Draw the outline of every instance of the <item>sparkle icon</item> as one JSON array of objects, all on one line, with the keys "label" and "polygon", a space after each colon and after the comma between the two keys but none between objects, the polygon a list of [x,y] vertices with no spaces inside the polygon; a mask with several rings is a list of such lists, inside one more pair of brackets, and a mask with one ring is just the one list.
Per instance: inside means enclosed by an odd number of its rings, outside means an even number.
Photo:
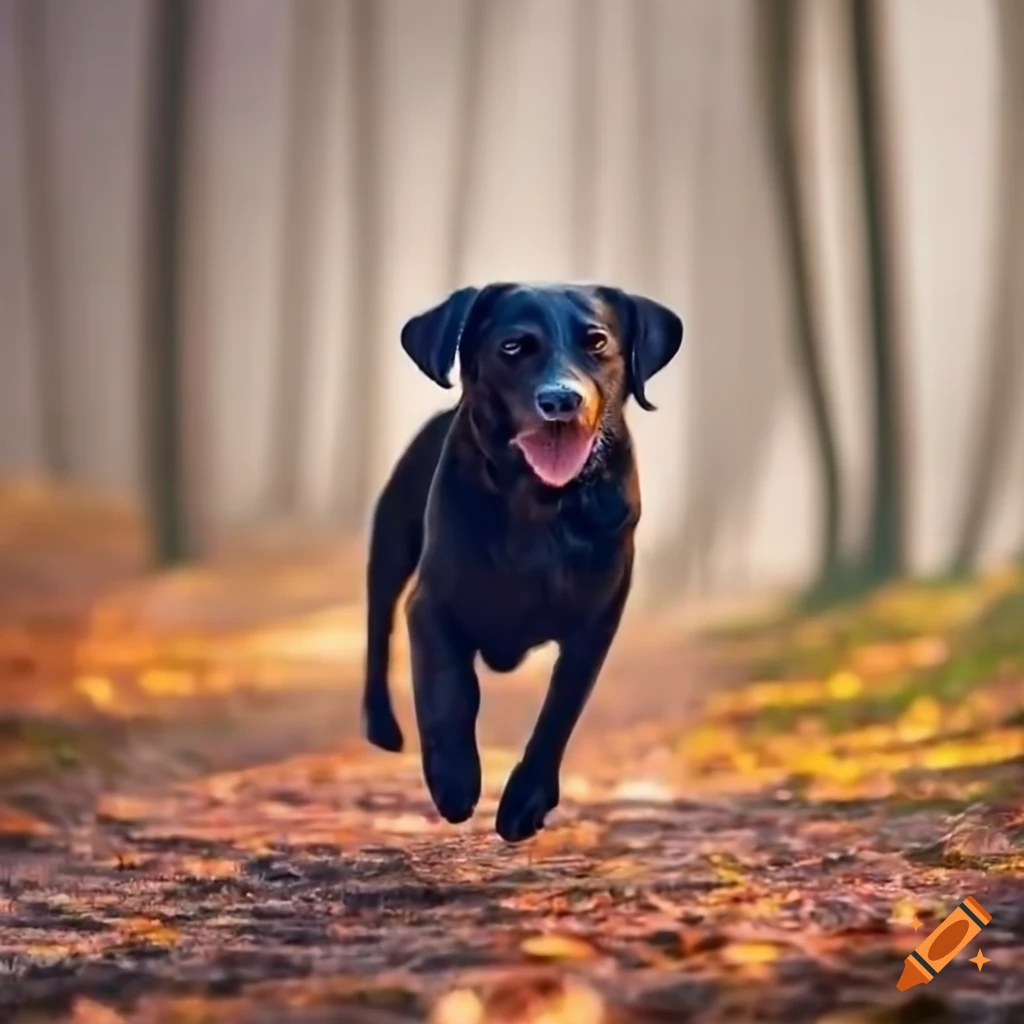
[{"label": "sparkle icon", "polygon": [[991,962],[991,959],[984,956],[983,952],[979,948],[977,955],[968,961],[977,965],[979,971],[983,969],[984,964]]}]

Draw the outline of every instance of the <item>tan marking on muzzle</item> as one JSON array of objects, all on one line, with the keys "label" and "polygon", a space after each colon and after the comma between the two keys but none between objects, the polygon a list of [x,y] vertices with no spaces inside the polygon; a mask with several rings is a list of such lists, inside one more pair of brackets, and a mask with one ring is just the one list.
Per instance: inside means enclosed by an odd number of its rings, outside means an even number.
[{"label": "tan marking on muzzle", "polygon": [[592,432],[596,431],[602,412],[601,394],[593,381],[588,378],[580,376],[572,378],[571,386],[581,394],[583,401],[580,418],[585,427]]}]

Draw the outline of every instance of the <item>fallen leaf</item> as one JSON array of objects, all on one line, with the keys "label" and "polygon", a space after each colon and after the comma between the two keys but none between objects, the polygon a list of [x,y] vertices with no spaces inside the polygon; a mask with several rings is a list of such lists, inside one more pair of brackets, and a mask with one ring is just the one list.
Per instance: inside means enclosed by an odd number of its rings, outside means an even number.
[{"label": "fallen leaf", "polygon": [[520,944],[521,951],[527,955],[538,959],[580,961],[592,959],[598,955],[596,949],[585,940],[565,935],[550,934],[529,937]]},{"label": "fallen leaf", "polygon": [[863,684],[861,679],[856,673],[846,670],[835,673],[827,680],[826,685],[829,697],[835,700],[851,700],[860,695],[863,689]]},{"label": "fallen leaf", "polygon": [[114,685],[107,677],[96,675],[78,677],[74,682],[75,690],[93,704],[98,709],[104,711],[113,710],[117,702],[117,695]]},{"label": "fallen leaf", "polygon": [[732,943],[724,947],[723,954],[726,960],[732,963],[740,965],[760,965],[774,962],[779,959],[781,952],[780,947],[772,943],[750,942]]},{"label": "fallen leaf", "polygon": [[634,779],[621,782],[615,788],[612,794],[612,798],[626,802],[661,803],[670,802],[674,795],[671,789],[662,782],[652,779]]},{"label": "fallen leaf", "polygon": [[484,1000],[481,1024],[603,1024],[607,1017],[604,1000],[597,992],[584,983],[572,978],[513,978],[501,983],[489,992]]},{"label": "fallen leaf", "polygon": [[443,995],[433,1006],[429,1019],[430,1024],[484,1024],[484,1006],[478,995],[467,989],[457,989]]},{"label": "fallen leaf", "polygon": [[208,878],[213,879],[234,877],[238,875],[240,870],[238,862],[233,860],[217,858],[185,857],[181,863],[181,872],[191,878]]},{"label": "fallen leaf", "polygon": [[88,999],[79,998],[75,1001],[71,1016],[71,1024],[125,1024],[125,1018],[120,1014],[111,1008]]},{"label": "fallen leaf", "polygon": [[15,808],[0,806],[0,835],[23,837],[43,836],[53,834],[53,828],[48,823],[27,814]]},{"label": "fallen leaf", "polygon": [[133,939],[160,946],[174,946],[181,936],[177,930],[156,919],[142,917],[126,918],[116,923],[117,929],[125,933]]}]

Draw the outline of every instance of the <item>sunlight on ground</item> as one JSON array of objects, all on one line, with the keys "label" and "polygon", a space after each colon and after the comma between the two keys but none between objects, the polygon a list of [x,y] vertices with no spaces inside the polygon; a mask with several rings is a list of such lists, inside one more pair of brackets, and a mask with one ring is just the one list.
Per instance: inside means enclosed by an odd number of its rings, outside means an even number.
[{"label": "sunlight on ground", "polygon": [[[25,482],[0,486],[0,606],[8,612],[0,621],[0,668],[7,667],[7,702],[36,711],[59,713],[79,702],[107,714],[125,717],[163,711],[174,714],[174,705],[199,697],[222,697],[236,691],[261,691],[351,685],[358,680],[365,642],[363,598],[364,554],[360,544],[329,537],[308,538],[268,530],[221,548],[204,564],[157,574],[146,567],[145,539],[136,513],[127,506],[65,488]],[[405,633],[399,620],[394,633],[393,651],[395,687],[406,687],[408,670]],[[551,666],[550,650],[534,655],[515,679],[535,685],[535,671]]]},{"label": "sunlight on ground", "polygon": [[[900,795],[902,799],[970,798],[986,791],[986,782],[942,782],[941,771],[995,765],[1024,758],[1024,733],[1020,713],[1024,705],[1024,635],[1020,623],[1021,574],[1015,570],[991,574],[974,585],[894,587],[855,607],[793,622],[751,629],[728,638],[747,658],[778,670],[782,678],[754,680],[735,691],[709,695],[702,723],[678,739],[678,752],[691,771],[719,791],[803,785],[807,797],[817,800],[852,800]],[[817,678],[793,677],[810,664],[820,669]]]},{"label": "sunlight on ground", "polygon": [[[725,649],[783,670],[776,679],[755,678],[738,688],[708,694],[696,722],[662,723],[660,740],[649,753],[661,756],[652,770],[617,779],[614,799],[636,802],[668,801],[676,792],[712,796],[764,792],[822,802],[888,799],[965,801],[983,796],[992,786],[988,778],[962,778],[962,769],[983,769],[1024,758],[1024,675],[1020,671],[1024,641],[992,662],[988,648],[971,649],[973,633],[986,628],[986,618],[1019,593],[1020,575],[1002,571],[973,586],[894,588],[859,606],[789,624],[769,625],[724,639]],[[80,647],[76,689],[100,710],[125,714],[134,708],[128,687],[157,700],[177,700],[241,687],[338,686],[340,663],[358,667],[363,645],[362,614],[357,605],[306,614],[251,629],[147,637],[140,629],[131,644],[113,628],[103,640],[89,632]],[[609,791],[588,774],[585,769],[566,776],[565,796],[584,801]],[[400,629],[395,640],[395,678],[406,685],[406,654]],[[509,751],[487,751],[501,782],[514,762]],[[822,669],[818,677],[791,676],[809,662]]]}]

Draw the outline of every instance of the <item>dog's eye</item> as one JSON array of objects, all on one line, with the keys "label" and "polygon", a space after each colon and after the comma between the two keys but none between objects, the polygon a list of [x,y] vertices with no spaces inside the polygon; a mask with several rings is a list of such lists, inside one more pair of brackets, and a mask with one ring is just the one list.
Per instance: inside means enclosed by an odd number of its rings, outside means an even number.
[{"label": "dog's eye", "polygon": [[512,337],[502,341],[499,347],[502,354],[510,357],[518,355],[524,350],[525,344],[525,340],[520,337]]},{"label": "dog's eye", "polygon": [[608,344],[608,336],[604,332],[594,331],[587,334],[586,346],[589,352],[597,354],[605,350]]}]

